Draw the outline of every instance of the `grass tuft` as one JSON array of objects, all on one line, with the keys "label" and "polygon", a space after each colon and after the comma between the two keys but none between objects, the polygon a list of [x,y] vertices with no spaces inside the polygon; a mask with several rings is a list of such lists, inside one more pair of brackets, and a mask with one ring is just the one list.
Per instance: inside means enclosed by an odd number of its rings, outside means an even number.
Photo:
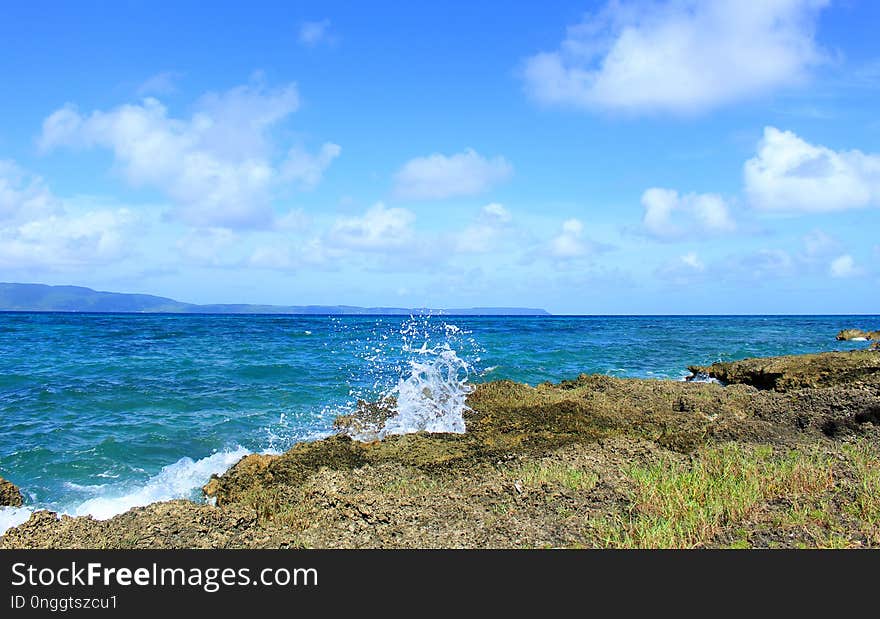
[{"label": "grass tuft", "polygon": [[816,496],[833,487],[834,478],[830,459],[795,450],[779,456],[770,447],[745,447],[731,443],[703,449],[688,463],[679,463],[667,458],[651,466],[630,468],[628,475],[633,482],[632,507],[627,514],[598,520],[594,524],[602,546],[629,548],[686,548],[704,546],[726,527],[744,521],[770,501],[784,497],[791,502]]}]

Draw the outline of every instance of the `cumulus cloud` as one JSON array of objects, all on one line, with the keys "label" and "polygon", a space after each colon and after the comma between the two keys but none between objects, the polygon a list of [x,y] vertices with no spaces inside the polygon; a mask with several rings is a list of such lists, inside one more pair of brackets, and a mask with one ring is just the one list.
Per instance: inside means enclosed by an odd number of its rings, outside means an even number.
[{"label": "cumulus cloud", "polygon": [[853,257],[847,253],[832,260],[829,266],[829,272],[832,277],[837,278],[850,278],[860,275],[862,271],[857,265]]},{"label": "cumulus cloud", "polygon": [[135,214],[128,209],[74,208],[55,195],[40,177],[29,173],[12,161],[0,161],[0,266],[8,269],[57,270],[110,263],[127,255],[131,247],[132,236],[139,221]]},{"label": "cumulus cloud", "polygon": [[378,203],[371,207],[361,216],[350,216],[338,218],[329,231],[326,237],[326,243],[333,248],[351,250],[373,252],[385,252],[411,246],[416,238],[413,228],[415,216],[411,211],[401,208],[388,208],[382,203]]},{"label": "cumulus cloud", "polygon": [[337,36],[331,32],[331,20],[325,19],[318,21],[307,21],[300,24],[298,39],[301,44],[307,47],[316,47],[323,44],[331,45],[337,43]]},{"label": "cumulus cloud", "polygon": [[44,121],[39,143],[42,150],[47,151],[64,146],[78,148],[107,148],[114,154],[117,168],[131,185],[157,188],[176,204],[174,215],[184,223],[202,227],[268,227],[273,217],[270,201],[273,191],[279,183],[294,181],[309,187],[317,182],[324,170],[339,153],[338,145],[326,143],[317,156],[310,156],[297,148],[290,152],[288,159],[275,164],[268,132],[295,111],[300,103],[295,84],[269,90],[260,79],[222,93],[209,93],[198,99],[191,118],[174,118],[158,99],[148,98],[137,104],[126,104],[110,110],[81,114],[72,104],[57,110]]},{"label": "cumulus cloud", "polygon": [[63,209],[60,200],[54,196],[42,178],[26,171],[13,161],[9,160],[0,160],[0,223],[7,221],[26,220],[57,213]]},{"label": "cumulus cloud", "polygon": [[548,252],[551,257],[560,260],[569,260],[581,258],[593,252],[595,248],[593,243],[584,238],[584,226],[582,222],[574,217],[563,222],[559,233],[550,240],[548,248]]},{"label": "cumulus cloud", "polygon": [[512,214],[500,203],[490,203],[482,208],[476,221],[464,228],[457,236],[455,240],[455,250],[460,253],[485,253],[494,250],[501,237],[510,227],[512,220]]},{"label": "cumulus cloud", "polygon": [[644,210],[642,225],[645,233],[657,239],[670,240],[678,239],[696,234],[720,233],[733,231],[737,227],[730,214],[728,205],[722,197],[716,194],[702,194],[692,193],[681,195],[675,190],[660,188],[650,188],[643,193],[641,200]]},{"label": "cumulus cloud", "polygon": [[487,159],[472,149],[448,156],[437,153],[428,156],[415,158],[407,162],[395,175],[395,195],[402,198],[425,200],[474,195],[485,192],[493,186],[510,178],[513,172],[511,164],[504,158],[499,156]]},{"label": "cumulus cloud", "polygon": [[730,103],[802,81],[812,67],[825,59],[814,37],[818,14],[829,0],[769,0],[762,2],[743,2],[739,0],[673,0],[651,4],[615,1],[569,28],[559,50],[537,54],[527,60],[523,71],[527,90],[539,102],[589,108],[609,108],[633,111],[656,110],[690,112]]},{"label": "cumulus cloud", "polygon": [[333,160],[341,154],[341,147],[333,143],[325,143],[317,154],[312,154],[299,147],[290,150],[281,167],[281,176],[285,181],[298,182],[302,188],[312,189],[321,181],[324,171],[329,167]]},{"label": "cumulus cloud", "polygon": [[831,212],[880,204],[880,155],[864,153],[858,150],[836,151],[826,147],[810,144],[790,131],[782,131],[774,127],[766,127],[756,155],[746,162],[744,168],[745,189],[753,205],[760,209],[795,212]]},{"label": "cumulus cloud", "polygon": [[665,263],[655,270],[655,275],[658,277],[676,284],[686,284],[691,282],[706,271],[706,266],[700,258],[695,252],[689,252]]}]

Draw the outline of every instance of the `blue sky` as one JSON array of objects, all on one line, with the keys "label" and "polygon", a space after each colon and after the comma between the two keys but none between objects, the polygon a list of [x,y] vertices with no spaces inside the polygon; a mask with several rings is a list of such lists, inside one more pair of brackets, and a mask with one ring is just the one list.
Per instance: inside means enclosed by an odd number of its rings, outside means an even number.
[{"label": "blue sky", "polygon": [[880,47],[876,35],[880,4],[866,1],[780,0],[760,2],[673,2],[411,3],[238,3],[152,2],[6,3],[0,11],[0,280],[84,285],[100,289],[154,293],[193,302],[423,306],[530,306],[561,313],[877,313],[880,287]]}]

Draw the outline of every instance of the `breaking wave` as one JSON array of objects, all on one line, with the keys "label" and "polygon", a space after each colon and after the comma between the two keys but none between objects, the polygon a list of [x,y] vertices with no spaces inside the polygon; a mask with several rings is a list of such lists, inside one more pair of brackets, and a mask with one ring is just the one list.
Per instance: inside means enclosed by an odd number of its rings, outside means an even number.
[{"label": "breaking wave", "polygon": [[0,507],[0,535],[10,528],[20,525],[29,519],[34,509],[25,505],[25,507]]},{"label": "breaking wave", "polygon": [[368,440],[393,435],[419,432],[448,433],[465,433],[466,398],[473,388],[468,382],[469,376],[477,372],[475,365],[480,362],[481,349],[469,331],[435,316],[412,316],[402,324],[379,327],[360,343],[358,372],[349,376],[351,401],[337,411],[341,414],[356,413],[358,401],[387,403],[392,413],[380,429],[353,434],[355,439]]},{"label": "breaking wave", "polygon": [[154,502],[183,498],[192,498],[195,492],[205,484],[212,474],[221,474],[243,457],[252,452],[238,445],[235,449],[216,453],[198,460],[185,457],[172,464],[166,466],[157,474],[149,479],[142,485],[134,487],[129,490],[96,497],[85,501],[70,510],[71,515],[90,515],[97,519],[107,519],[135,507],[144,506]]},{"label": "breaking wave", "polygon": [[464,413],[467,409],[466,398],[473,388],[467,383],[470,365],[459,357],[449,345],[445,343],[431,348],[424,346],[414,353],[414,358],[409,361],[410,373],[406,378],[401,378],[398,383],[387,395],[396,400],[396,414],[387,420],[380,436],[412,433],[421,431],[432,432],[465,433]]}]

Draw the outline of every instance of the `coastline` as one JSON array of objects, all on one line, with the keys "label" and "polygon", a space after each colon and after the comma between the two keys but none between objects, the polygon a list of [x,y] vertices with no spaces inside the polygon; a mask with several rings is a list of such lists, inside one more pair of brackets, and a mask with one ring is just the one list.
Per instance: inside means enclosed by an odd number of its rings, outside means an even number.
[{"label": "coastline", "polygon": [[[870,350],[744,360],[688,368],[726,383],[615,378],[603,375],[582,375],[573,380],[529,386],[509,381],[483,383],[467,398],[466,434],[411,434],[390,436],[381,441],[358,442],[343,434],[297,445],[280,455],[248,455],[204,486],[212,505],[183,500],[153,503],[103,521],[39,511],[0,538],[0,548],[283,547],[510,547],[877,546],[880,542],[877,506],[880,502],[880,353]],[[673,519],[685,528],[677,533],[668,529]],[[691,503],[688,513],[668,512]],[[677,508],[663,498],[680,497]]]}]

